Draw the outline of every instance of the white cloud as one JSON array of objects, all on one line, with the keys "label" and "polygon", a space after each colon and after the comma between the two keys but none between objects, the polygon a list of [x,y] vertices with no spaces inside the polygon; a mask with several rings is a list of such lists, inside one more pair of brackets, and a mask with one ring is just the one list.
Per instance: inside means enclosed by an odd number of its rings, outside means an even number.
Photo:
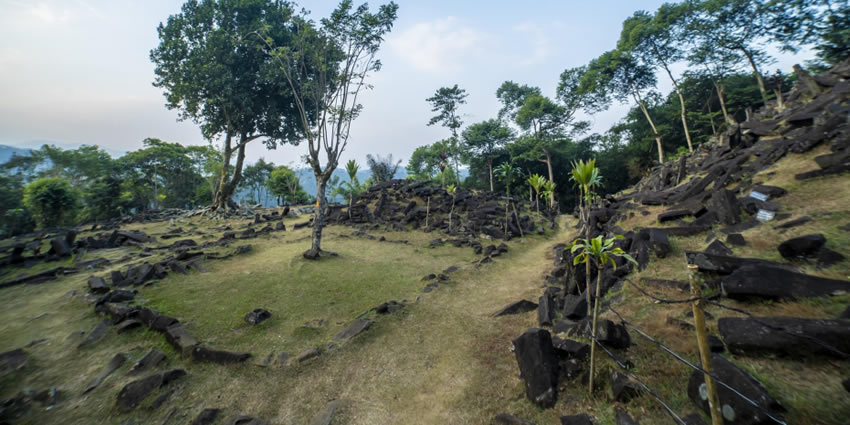
[{"label": "white cloud", "polygon": [[513,28],[514,31],[527,37],[530,50],[525,52],[516,62],[519,66],[528,66],[538,64],[547,59],[552,53],[554,49],[550,39],[540,25],[532,23],[522,23]]},{"label": "white cloud", "polygon": [[465,25],[458,19],[451,16],[433,21],[419,23],[402,32],[398,35],[389,39],[388,44],[393,51],[415,68],[429,72],[444,73],[461,71],[465,63],[486,52],[486,46],[493,37],[487,33]]},{"label": "white cloud", "polygon": [[49,24],[53,24],[59,22],[67,21],[70,15],[68,10],[59,11],[45,3],[39,3],[37,6],[30,8],[30,13],[44,23]]}]

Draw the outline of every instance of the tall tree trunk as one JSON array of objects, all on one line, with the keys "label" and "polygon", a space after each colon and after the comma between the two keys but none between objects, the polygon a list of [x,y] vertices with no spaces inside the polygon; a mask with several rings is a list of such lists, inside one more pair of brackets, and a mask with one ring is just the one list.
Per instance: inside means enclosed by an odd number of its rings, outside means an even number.
[{"label": "tall tree trunk", "polygon": [[222,165],[220,174],[218,187],[216,189],[214,200],[214,209],[226,208],[227,203],[223,198],[224,196],[223,189],[226,185],[229,175],[229,169],[231,158],[233,153],[232,146],[232,135],[228,133],[223,144],[222,155]]},{"label": "tall tree trunk", "polygon": [[716,80],[712,80],[714,85],[717,93],[720,106],[723,113],[724,118],[724,122],[725,122],[729,125],[735,124],[729,115],[728,112],[725,101],[725,95],[724,90],[720,84]]},{"label": "tall tree trunk", "polygon": [[325,195],[326,185],[328,179],[328,175],[316,173],[317,191],[316,195],[317,199],[317,203],[312,230],[312,234],[311,238],[312,242],[311,248],[302,255],[306,258],[314,260],[319,258],[322,251],[321,247],[321,243],[323,227],[324,213],[327,203]]},{"label": "tall tree trunk", "polygon": [[676,91],[680,101],[681,117],[682,122],[685,135],[689,150],[689,152],[693,152],[692,140],[690,135],[686,117],[686,108],[684,98],[681,89],[672,74],[666,63],[662,60],[661,62]]},{"label": "tall tree trunk", "polygon": [[763,99],[764,105],[767,105],[768,100],[767,93],[765,85],[762,74],[759,70],[757,65],[751,52],[744,48],[739,49],[744,53],[748,60],[748,61],[752,68],[755,76],[756,76],[760,91]]},{"label": "tall tree trunk", "polygon": [[664,160],[662,144],[662,140],[653,121],[650,116],[646,107],[643,102],[641,97],[639,93],[635,90],[633,94],[641,110],[644,114],[653,131],[654,136],[656,140],[658,151],[659,159],[659,163],[663,164]]},{"label": "tall tree trunk", "polygon": [[[550,152],[544,147],[542,150],[546,158],[545,162],[547,166],[547,169],[549,177],[549,181],[554,182],[554,178],[553,171],[551,156]],[[550,209],[554,207],[553,202],[554,204],[554,196],[549,205]]]},{"label": "tall tree trunk", "polygon": [[494,179],[493,175],[492,158],[488,158],[489,180],[490,186],[490,191],[493,192],[494,190]]},{"label": "tall tree trunk", "polygon": [[[600,291],[602,277],[603,267],[598,265],[598,271],[597,285],[595,293],[595,297],[592,316],[592,333],[593,337],[591,343],[590,369],[589,382],[589,391],[592,395],[594,387],[595,363],[595,351],[597,335],[597,323],[599,304],[599,299],[601,295],[601,289]],[[587,264],[590,264],[589,257]],[[587,308],[590,308],[589,304]]]}]

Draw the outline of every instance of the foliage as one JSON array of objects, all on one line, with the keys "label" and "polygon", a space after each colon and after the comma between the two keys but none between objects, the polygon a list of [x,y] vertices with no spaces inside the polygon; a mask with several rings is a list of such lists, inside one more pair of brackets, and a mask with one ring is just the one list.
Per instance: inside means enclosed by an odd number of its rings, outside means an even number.
[{"label": "foliage", "polygon": [[23,197],[23,203],[32,214],[40,228],[49,228],[66,225],[73,224],[79,202],[79,194],[67,180],[56,177],[40,178],[25,187]]},{"label": "foliage", "polygon": [[401,161],[393,162],[392,154],[390,154],[385,158],[379,155],[373,156],[371,154],[367,154],[367,164],[370,170],[373,182],[378,183],[386,182],[394,179]]},{"label": "foliage", "polygon": [[264,195],[266,195],[266,182],[269,178],[271,173],[275,168],[274,164],[270,162],[266,162],[264,158],[260,158],[256,163],[244,167],[243,176],[240,186],[249,189],[255,202],[260,203],[264,203]]},{"label": "foliage", "polygon": [[514,133],[511,128],[505,125],[500,121],[495,119],[491,119],[471,125],[462,132],[463,144],[463,150],[467,158],[465,162],[471,162],[475,161],[479,158],[485,162],[488,168],[487,182],[489,182],[490,190],[494,190],[493,171],[492,164],[494,155],[510,141],[514,138]]},{"label": "foliage", "polygon": [[300,182],[294,171],[288,167],[284,166],[278,166],[273,169],[265,183],[269,191],[276,196],[278,205],[289,205],[305,203],[309,201],[309,197],[304,191],[300,184]]},{"label": "foliage", "polygon": [[6,209],[0,217],[2,217],[2,223],[0,223],[0,237],[4,238],[16,236],[32,232],[35,229],[36,225],[35,221],[29,211],[29,210],[22,208]]}]

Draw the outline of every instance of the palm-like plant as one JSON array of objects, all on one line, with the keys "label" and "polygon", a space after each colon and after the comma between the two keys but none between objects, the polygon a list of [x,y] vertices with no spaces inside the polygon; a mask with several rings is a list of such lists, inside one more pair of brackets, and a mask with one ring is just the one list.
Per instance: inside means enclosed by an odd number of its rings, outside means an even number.
[{"label": "palm-like plant", "polygon": [[637,264],[633,258],[619,247],[614,247],[615,240],[624,239],[623,235],[617,235],[611,238],[602,240],[604,236],[600,235],[590,240],[584,239],[576,239],[569,247],[573,254],[578,253],[574,258],[573,262],[574,266],[583,263],[589,266],[591,261],[595,262],[597,266],[597,284],[595,294],[595,299],[593,304],[592,323],[592,334],[590,364],[589,390],[592,395],[595,363],[595,351],[597,331],[597,322],[603,272],[606,265],[609,261],[615,270],[617,265],[613,257],[621,257],[635,264]]},{"label": "palm-like plant", "polygon": [[[345,166],[346,171],[349,177],[349,181],[337,186],[334,190],[332,196],[336,196],[339,194],[346,195],[349,199],[349,206],[348,213],[350,219],[352,214],[353,201],[353,197],[360,194],[362,190],[361,186],[357,177],[357,173],[359,170],[359,166],[355,160],[349,160]],[[348,187],[343,187],[344,185]]]},{"label": "palm-like plant", "polygon": [[[590,240],[589,214],[593,196],[593,189],[598,186],[601,186],[601,177],[599,173],[599,169],[595,166],[595,159],[585,161],[581,160],[572,162],[573,168],[571,174],[571,179],[581,192],[580,201],[580,210],[585,229],[585,240]],[[588,306],[591,300],[589,291],[590,287],[590,263],[586,264],[586,290],[585,290]]]},{"label": "palm-like plant", "polygon": [[554,205],[555,186],[556,187],[555,183],[549,180],[546,180],[542,187],[542,196],[547,200],[550,207]]},{"label": "palm-like plant", "polygon": [[510,192],[511,186],[514,180],[520,178],[521,174],[521,169],[506,162],[499,165],[494,171],[498,178],[505,184],[507,197],[505,205],[505,233],[507,234],[508,230],[509,214]]},{"label": "palm-like plant", "polygon": [[451,184],[446,187],[446,190],[452,198],[452,205],[450,210],[449,219],[449,233],[453,232],[452,231],[452,217],[456,198],[457,188],[455,184]]},{"label": "palm-like plant", "polygon": [[539,200],[541,191],[543,187],[547,181],[544,177],[537,174],[534,174],[529,176],[526,182],[535,192],[535,197],[536,209],[539,214]]}]

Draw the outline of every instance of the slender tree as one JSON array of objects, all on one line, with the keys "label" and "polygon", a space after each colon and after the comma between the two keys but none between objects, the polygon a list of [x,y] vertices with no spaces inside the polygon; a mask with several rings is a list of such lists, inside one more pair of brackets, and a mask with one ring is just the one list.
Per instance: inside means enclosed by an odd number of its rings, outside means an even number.
[{"label": "slender tree", "polygon": [[[313,225],[311,248],[303,254],[306,259],[318,259],[322,252],[321,244],[326,204],[326,187],[349,140],[351,124],[363,109],[357,97],[372,86],[365,81],[369,74],[380,70],[382,64],[376,57],[384,37],[390,31],[397,16],[398,6],[393,2],[380,6],[376,13],[371,13],[366,3],[355,8],[350,0],[343,0],[334,11],[317,26],[302,16],[293,19],[295,30],[292,43],[277,45],[274,39],[263,33],[270,54],[277,61],[290,88],[299,116],[299,121],[308,145],[307,161],[314,173],[317,185],[317,207]],[[326,159],[323,165],[320,157],[323,153]],[[303,72],[314,68],[317,73]]]},{"label": "slender tree", "polygon": [[449,233],[452,233],[452,221],[453,211],[454,211],[457,192],[457,187],[453,184],[446,186],[446,192],[450,195],[452,199],[452,203],[449,215]]},{"label": "slender tree", "polygon": [[452,133],[452,137],[449,144],[451,156],[455,166],[455,171],[457,183],[460,184],[459,163],[461,154],[459,144],[458,131],[463,124],[459,111],[460,106],[466,103],[467,93],[464,89],[459,88],[457,84],[452,87],[442,87],[438,89],[432,97],[425,99],[432,107],[432,112],[438,113],[430,119],[427,125],[430,126],[438,124],[450,129]]},{"label": "slender tree", "polygon": [[534,192],[535,196],[536,209],[539,214],[539,210],[539,201],[540,195],[544,185],[547,181],[546,178],[537,174],[531,174],[526,181],[527,183]]},{"label": "slender tree", "polygon": [[493,164],[493,160],[497,151],[503,147],[515,137],[513,131],[498,120],[492,119],[471,125],[463,131],[462,135],[464,144],[464,150],[470,154],[481,156],[485,159],[488,168],[490,191],[494,191]]},{"label": "slender tree", "polygon": [[[594,158],[588,161],[579,160],[573,162],[573,167],[571,173],[571,179],[581,192],[580,203],[580,210],[582,218],[585,236],[585,240],[590,240],[590,228],[589,221],[590,207],[592,203],[594,189],[601,185],[601,177]],[[590,263],[586,263],[586,282],[585,293],[589,307],[591,302],[590,293]]]},{"label": "slender tree", "polygon": [[672,83],[679,99],[682,124],[689,151],[693,153],[693,146],[687,120],[687,114],[684,97],[679,83],[672,73],[670,65],[682,59],[684,50],[680,42],[683,31],[684,25],[680,24],[688,15],[689,2],[679,4],[663,4],[658,10],[654,16],[644,11],[635,12],[632,16],[624,21],[621,35],[617,45],[618,50],[626,51],[650,67],[659,67],[664,70]]},{"label": "slender tree", "polygon": [[513,182],[521,176],[521,170],[508,162],[506,162],[501,164],[496,168],[495,173],[505,186],[506,193],[505,208],[505,234],[508,234],[509,213],[510,195],[510,190]]}]

